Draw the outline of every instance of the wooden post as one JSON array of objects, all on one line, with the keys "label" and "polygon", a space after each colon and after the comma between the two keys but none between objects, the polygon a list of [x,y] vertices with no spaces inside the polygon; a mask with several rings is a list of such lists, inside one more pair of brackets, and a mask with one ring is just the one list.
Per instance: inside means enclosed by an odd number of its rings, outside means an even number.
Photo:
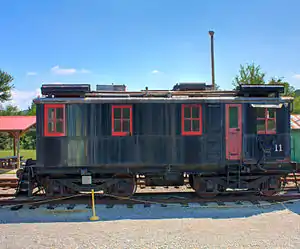
[{"label": "wooden post", "polygon": [[16,156],[16,138],[15,133],[12,133],[13,141],[13,156]]},{"label": "wooden post", "polygon": [[16,132],[17,146],[17,169],[20,169],[20,136],[21,132]]}]

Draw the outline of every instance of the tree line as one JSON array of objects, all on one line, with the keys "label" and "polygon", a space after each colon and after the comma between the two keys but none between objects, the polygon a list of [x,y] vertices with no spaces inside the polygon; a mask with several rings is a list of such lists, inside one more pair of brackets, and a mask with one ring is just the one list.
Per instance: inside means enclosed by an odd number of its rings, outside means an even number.
[{"label": "tree line", "polygon": [[[31,106],[30,106],[25,110],[21,110],[16,106],[9,104],[4,107],[3,106],[4,103],[10,101],[12,97],[12,90],[14,89],[14,85],[12,83],[14,79],[11,75],[4,71],[0,69],[0,102],[1,106],[0,111],[0,116],[35,116],[36,112],[36,108],[34,103],[32,102]],[[36,133],[34,128],[22,136],[20,140],[20,148],[29,150],[36,148]],[[10,135],[6,133],[0,132],[0,150],[11,150],[13,147],[13,139]]]},{"label": "tree line", "polygon": [[280,84],[284,86],[284,92],[281,96],[289,96],[294,98],[293,103],[293,110],[292,114],[300,114],[300,89],[296,89],[288,82],[283,78],[285,77],[271,77],[271,78],[267,80],[266,77],[266,73],[262,71],[261,67],[252,63],[253,64],[240,65],[240,69],[238,73],[233,80],[232,85],[233,83],[233,88],[235,89],[241,84]]},{"label": "tree line", "polygon": [[[283,77],[279,78],[275,77],[271,77],[270,79],[266,79],[266,73],[262,70],[260,66],[253,63],[251,64],[240,65],[239,71],[232,81],[233,89],[235,89],[241,84],[280,84],[284,85],[285,89],[283,96],[289,96],[294,97],[294,103],[293,114],[300,114],[300,89],[297,90],[286,81]],[[12,95],[11,93],[15,86],[12,83],[14,79],[11,75],[5,72],[0,69],[0,104],[11,100]],[[36,115],[36,108],[34,102],[25,110],[21,110],[16,106],[10,104],[5,107],[0,109],[0,116],[8,116],[31,115]],[[36,133],[34,128],[25,134],[21,138],[20,145],[21,149],[36,149]],[[4,133],[0,133],[0,150],[5,150],[12,149],[13,145],[13,141],[9,134]],[[219,85],[216,89],[220,90]]]}]

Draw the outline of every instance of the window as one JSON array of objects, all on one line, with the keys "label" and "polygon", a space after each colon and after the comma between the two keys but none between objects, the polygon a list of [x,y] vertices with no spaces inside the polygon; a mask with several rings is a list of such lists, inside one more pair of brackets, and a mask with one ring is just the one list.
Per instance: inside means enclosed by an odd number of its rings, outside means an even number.
[{"label": "window", "polygon": [[202,118],[201,120],[202,114],[202,109],[201,105],[195,104],[191,104],[193,105],[182,105],[182,135],[201,135],[202,133]]},{"label": "window", "polygon": [[275,109],[265,108],[257,108],[257,133],[260,134],[276,134],[276,111]]},{"label": "window", "polygon": [[229,109],[229,128],[237,128],[239,127],[238,120],[238,107],[234,106],[230,106]]},{"label": "window", "polygon": [[115,136],[122,136],[131,135],[132,131],[132,106],[130,105],[124,105],[120,106],[116,105],[112,107],[112,135]]},{"label": "window", "polygon": [[63,104],[51,104],[47,105],[46,103],[45,107],[44,118],[44,132],[45,136],[64,136],[65,134],[65,109]]}]

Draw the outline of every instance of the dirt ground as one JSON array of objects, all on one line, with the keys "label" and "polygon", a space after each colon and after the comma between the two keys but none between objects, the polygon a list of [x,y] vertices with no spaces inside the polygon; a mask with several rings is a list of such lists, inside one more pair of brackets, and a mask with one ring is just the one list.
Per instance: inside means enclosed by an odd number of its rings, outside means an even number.
[{"label": "dirt ground", "polygon": [[88,221],[91,214],[90,212],[74,214],[73,218],[67,214],[51,214],[47,211],[25,211],[15,212],[0,209],[0,218],[3,224],[0,225],[0,248],[10,248],[14,249],[25,248],[113,248],[233,248],[300,248],[300,201],[292,204],[262,207],[237,208],[221,209],[213,208],[203,209],[195,207],[188,208],[176,207],[164,208],[160,207],[140,208],[127,208],[123,207],[111,208],[97,207],[97,212],[101,221]]}]

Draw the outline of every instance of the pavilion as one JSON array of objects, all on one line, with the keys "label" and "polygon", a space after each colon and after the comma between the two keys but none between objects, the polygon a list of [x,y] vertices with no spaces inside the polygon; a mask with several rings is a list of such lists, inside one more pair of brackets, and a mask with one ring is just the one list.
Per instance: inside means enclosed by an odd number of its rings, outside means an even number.
[{"label": "pavilion", "polygon": [[36,116],[0,116],[0,132],[5,132],[10,134],[13,138],[13,146],[14,156],[17,156],[17,168],[20,168],[20,140],[21,136],[25,134],[28,131],[36,125]]}]

